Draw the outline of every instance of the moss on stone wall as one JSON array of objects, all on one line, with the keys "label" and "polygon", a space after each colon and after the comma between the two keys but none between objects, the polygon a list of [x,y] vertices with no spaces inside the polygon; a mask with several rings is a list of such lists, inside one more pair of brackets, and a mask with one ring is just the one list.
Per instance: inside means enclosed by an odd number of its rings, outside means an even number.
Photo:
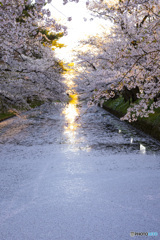
[{"label": "moss on stone wall", "polygon": [[[160,108],[159,108],[157,109],[156,109],[154,114],[150,114],[148,118],[139,118],[136,122],[130,123],[133,126],[139,129],[153,137],[160,141]],[[129,107],[129,102],[125,102],[123,98],[123,97],[120,96],[119,98],[115,99],[111,99],[104,103],[103,108],[120,118],[124,116],[127,112],[127,108]]]},{"label": "moss on stone wall", "polygon": [[12,117],[15,116],[13,113],[5,112],[7,113],[0,113],[0,122],[7,119]]},{"label": "moss on stone wall", "polygon": [[[12,117],[16,115],[15,113],[14,115],[14,111],[12,112],[7,111],[7,110],[5,111],[0,109],[0,122],[7,119]],[[31,108],[34,108],[39,106],[43,104],[44,102],[44,101],[36,99],[32,100],[29,100],[28,103]],[[17,109],[16,106],[11,106],[11,110],[13,107],[13,109]],[[26,109],[24,108],[23,109],[19,109],[17,110],[23,111]]]}]

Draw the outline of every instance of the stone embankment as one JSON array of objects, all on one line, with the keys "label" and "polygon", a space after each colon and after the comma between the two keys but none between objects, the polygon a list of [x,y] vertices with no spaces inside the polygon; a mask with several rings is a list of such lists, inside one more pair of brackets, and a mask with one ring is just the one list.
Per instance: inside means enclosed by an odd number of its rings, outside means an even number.
[{"label": "stone embankment", "polygon": [[[160,141],[160,108],[156,109],[154,114],[149,114],[151,115],[147,118],[142,118],[138,119],[136,122],[128,123],[130,124],[138,129],[139,129],[145,133]],[[103,108],[120,118],[124,116],[126,113],[129,106],[129,102],[125,102],[123,97],[120,97],[116,99],[111,99],[104,103]]]}]

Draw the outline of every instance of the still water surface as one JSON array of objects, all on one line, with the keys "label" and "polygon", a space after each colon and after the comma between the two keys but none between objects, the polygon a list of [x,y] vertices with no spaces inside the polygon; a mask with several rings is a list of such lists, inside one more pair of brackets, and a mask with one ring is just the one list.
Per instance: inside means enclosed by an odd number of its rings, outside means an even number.
[{"label": "still water surface", "polygon": [[0,123],[0,144],[11,144],[29,146],[33,145],[54,144],[63,144],[64,148],[68,148],[73,151],[78,151],[82,150],[86,151],[97,150],[107,154],[122,153],[151,154],[160,154],[160,143],[147,135],[123,122],[114,116],[99,107],[89,108],[82,102],[79,102],[76,94],[73,94],[69,103],[65,105],[58,103],[52,105],[43,105],[35,110],[29,111],[20,117],[16,117]]},{"label": "still water surface", "polygon": [[[126,240],[130,239],[130,232],[159,232],[160,222],[160,144],[155,140],[124,123],[101,108],[87,108],[84,102],[78,100],[77,96],[73,94],[69,103],[65,105],[58,103],[48,106],[47,104],[21,115],[0,123],[0,240],[7,240],[106,240]],[[148,237],[154,240],[155,237]]]}]

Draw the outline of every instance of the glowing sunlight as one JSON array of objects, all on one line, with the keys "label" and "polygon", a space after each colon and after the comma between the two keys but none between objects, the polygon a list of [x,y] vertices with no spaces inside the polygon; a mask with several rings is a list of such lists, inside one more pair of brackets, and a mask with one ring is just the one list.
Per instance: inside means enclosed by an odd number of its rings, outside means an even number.
[{"label": "glowing sunlight", "polygon": [[67,121],[67,126],[65,126],[66,132],[71,131],[75,131],[77,127],[76,119],[79,115],[79,111],[77,107],[76,106],[78,102],[78,96],[75,94],[71,95],[70,96],[71,99],[69,103],[64,110],[63,113],[64,114]]},{"label": "glowing sunlight", "polygon": [[[67,26],[67,30],[68,34],[60,39],[59,42],[66,45],[66,47],[59,49],[58,48],[55,50],[57,57],[66,62],[68,62],[72,61],[73,56],[73,52],[71,52],[77,48],[78,48],[79,43],[77,43],[81,40],[85,40],[90,36],[94,36],[98,34],[99,33],[104,31],[104,25],[106,26],[106,22],[108,27],[105,27],[105,33],[107,31],[108,32],[110,28],[110,23],[101,19],[95,18],[91,15],[89,11],[87,10],[85,1],[80,0],[78,4],[73,2],[70,2],[64,6],[62,2],[63,1],[55,0],[54,3],[55,4],[51,3],[49,8],[54,18],[58,19],[59,23],[63,24],[63,25]],[[68,21],[68,17],[72,17],[72,21]]]},{"label": "glowing sunlight", "polygon": [[76,141],[76,131],[78,126],[80,126],[80,124],[78,124],[76,120],[79,115],[79,111],[77,107],[78,99],[78,98],[77,94],[72,94],[74,95],[70,95],[70,99],[69,103],[64,110],[63,113],[65,116],[66,121],[66,125],[64,127],[64,134],[67,135],[68,140],[72,143],[75,143]]}]

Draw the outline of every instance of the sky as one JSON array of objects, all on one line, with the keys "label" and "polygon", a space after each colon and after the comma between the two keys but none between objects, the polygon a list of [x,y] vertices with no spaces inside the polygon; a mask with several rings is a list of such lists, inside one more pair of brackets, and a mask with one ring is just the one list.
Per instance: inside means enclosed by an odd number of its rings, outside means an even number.
[{"label": "sky", "polygon": [[[68,34],[74,34],[73,38],[74,36],[77,40],[81,35],[82,33],[86,34],[87,32],[91,33],[95,30],[93,27],[94,23],[93,23],[88,19],[93,18],[92,17],[86,7],[85,0],[80,0],[80,3],[70,2],[68,4],[64,5],[62,0],[54,0],[50,5],[50,9],[52,13],[53,17],[58,18],[62,24],[67,25],[68,29]],[[68,17],[72,17],[72,21],[67,21]],[[89,21],[84,21],[85,17]]]},{"label": "sky", "polygon": [[[70,59],[72,55],[71,51],[78,45],[78,41],[81,40],[85,39],[90,35],[95,35],[101,31],[105,29],[100,25],[104,25],[104,21],[93,17],[87,9],[86,6],[86,1],[82,0],[78,3],[72,2],[70,2],[65,5],[63,5],[63,0],[53,0],[51,4],[48,5],[53,17],[57,19],[60,23],[66,25],[68,28],[68,35],[60,40],[62,41],[61,42],[67,45],[67,48],[63,51],[59,51],[59,54],[61,55],[61,52],[64,55],[59,57],[63,57],[69,59]],[[70,17],[72,17],[72,21],[70,21],[66,20]],[[93,19],[92,21],[89,19]]]}]

